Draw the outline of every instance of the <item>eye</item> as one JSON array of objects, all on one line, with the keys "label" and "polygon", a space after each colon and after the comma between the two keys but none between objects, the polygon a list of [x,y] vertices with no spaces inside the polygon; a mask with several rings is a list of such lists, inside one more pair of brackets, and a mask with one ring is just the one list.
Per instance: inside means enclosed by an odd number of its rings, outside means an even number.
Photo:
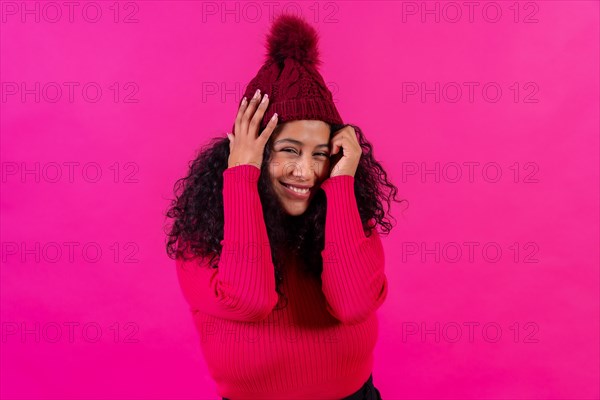
[{"label": "eye", "polygon": [[[291,152],[295,154],[298,152],[295,149],[291,148],[284,148],[279,151],[287,152]],[[326,153],[320,152],[322,153],[316,153],[315,155],[326,157],[328,157],[330,156]]]}]

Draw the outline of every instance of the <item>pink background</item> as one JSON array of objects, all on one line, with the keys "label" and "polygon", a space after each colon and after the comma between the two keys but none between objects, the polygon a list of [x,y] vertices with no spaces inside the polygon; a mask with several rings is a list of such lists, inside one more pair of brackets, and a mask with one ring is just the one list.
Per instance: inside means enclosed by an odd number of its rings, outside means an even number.
[{"label": "pink background", "polygon": [[[380,310],[380,336],[375,355],[374,381],[384,399],[599,399],[599,25],[598,1],[480,3],[471,16],[463,2],[347,2],[273,2],[276,12],[299,10],[321,33],[322,74],[345,121],[361,126],[408,206],[394,204],[395,230],[383,239],[391,294]],[[70,23],[68,8],[61,5],[62,17],[44,3],[26,2],[34,14],[25,13],[20,2],[2,2],[1,28],[2,288],[1,398],[209,398],[219,398],[200,353],[199,340],[176,279],[174,264],[164,253],[165,213],[175,180],[182,176],[196,151],[211,138],[226,134],[245,86],[260,68],[264,54],[264,37],[272,20],[268,2],[227,2],[228,14],[221,2],[121,2],[110,2],[80,3]],[[431,91],[439,82],[439,103],[433,92],[421,98],[421,82]],[[468,82],[477,82],[471,101],[468,94]],[[468,241],[477,243],[470,263]],[[68,81],[78,84],[69,100]],[[100,87],[103,95],[94,103],[95,87]],[[40,82],[39,103],[35,98],[35,82]],[[22,95],[21,82],[32,94]],[[96,8],[103,12],[94,24]],[[475,165],[471,179],[467,165]],[[69,256],[70,241],[76,250]]]}]

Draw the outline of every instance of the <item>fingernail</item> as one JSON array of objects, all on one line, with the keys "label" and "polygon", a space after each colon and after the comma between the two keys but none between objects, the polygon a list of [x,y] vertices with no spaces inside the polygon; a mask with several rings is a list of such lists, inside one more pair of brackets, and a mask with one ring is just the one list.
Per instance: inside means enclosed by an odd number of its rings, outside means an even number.
[{"label": "fingernail", "polygon": [[271,118],[271,120],[275,120],[278,116],[277,112],[276,114],[275,112]]},{"label": "fingernail", "polygon": [[259,97],[260,93],[260,89],[257,89],[253,97],[255,99]]},{"label": "fingernail", "polygon": [[268,98],[268,94],[265,94],[261,102],[261,103],[265,103]]},{"label": "fingernail", "polygon": [[244,96],[241,102],[242,105],[245,105],[247,100],[245,96]]}]

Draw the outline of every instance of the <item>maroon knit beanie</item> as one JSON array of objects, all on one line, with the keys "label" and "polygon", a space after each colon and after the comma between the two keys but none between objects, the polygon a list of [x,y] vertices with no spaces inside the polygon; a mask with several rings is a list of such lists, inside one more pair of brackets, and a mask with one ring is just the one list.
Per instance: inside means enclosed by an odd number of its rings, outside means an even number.
[{"label": "maroon knit beanie", "polygon": [[290,14],[281,14],[274,21],[267,39],[267,52],[265,62],[256,75],[247,85],[244,95],[249,101],[258,88],[261,92],[261,96],[266,93],[269,97],[269,104],[261,122],[259,133],[264,129],[274,113],[278,113],[278,124],[295,120],[320,120],[333,125],[344,124],[333,101],[333,97],[317,68],[321,64],[318,48],[318,35],[314,28],[301,18]]}]

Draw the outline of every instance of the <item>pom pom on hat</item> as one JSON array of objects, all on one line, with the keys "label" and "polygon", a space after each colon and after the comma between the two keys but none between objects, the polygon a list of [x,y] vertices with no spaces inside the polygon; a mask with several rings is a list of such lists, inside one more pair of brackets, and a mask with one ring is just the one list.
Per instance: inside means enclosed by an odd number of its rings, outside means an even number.
[{"label": "pom pom on hat", "polygon": [[315,29],[303,19],[294,15],[286,14],[281,14],[274,21],[270,32],[267,37],[267,59],[282,64],[285,58],[292,58],[301,63],[316,66],[322,64],[319,58],[318,45],[318,35]]}]

